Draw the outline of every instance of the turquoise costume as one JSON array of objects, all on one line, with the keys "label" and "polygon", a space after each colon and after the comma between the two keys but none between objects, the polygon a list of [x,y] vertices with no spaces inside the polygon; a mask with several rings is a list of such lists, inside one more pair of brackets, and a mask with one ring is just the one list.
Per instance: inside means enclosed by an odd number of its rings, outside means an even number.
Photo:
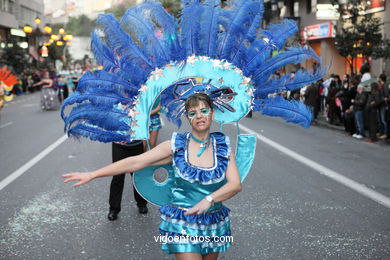
[{"label": "turquoise costume", "polygon": [[[275,80],[273,73],[289,63],[298,64],[305,60],[313,59],[321,63],[320,57],[310,48],[299,46],[285,48],[285,41],[299,30],[294,20],[283,20],[280,24],[269,25],[264,29],[260,29],[264,9],[262,0],[234,0],[222,4],[220,0],[181,0],[183,8],[180,21],[168,14],[159,2],[151,0],[128,9],[119,22],[112,14],[99,15],[97,26],[91,37],[91,46],[97,61],[103,69],[82,75],[74,94],[65,101],[60,112],[65,124],[65,130],[69,136],[83,137],[102,142],[126,142],[149,139],[149,126],[153,125],[153,119],[149,115],[157,99],[161,97],[160,103],[167,119],[180,127],[182,116],[185,112],[185,100],[195,93],[202,92],[210,97],[215,114],[214,120],[222,126],[227,123],[238,123],[249,111],[259,111],[265,115],[281,117],[288,121],[309,128],[312,117],[311,112],[302,102],[286,100],[277,93],[298,89],[322,78],[326,73],[326,67],[313,71],[299,70],[293,74],[286,74]],[[214,155],[214,166],[209,168],[197,167],[189,163],[187,149],[189,133],[172,135],[173,165],[153,166],[134,173],[134,183],[140,194],[153,204],[160,205],[161,218],[160,231],[162,235],[177,237],[181,235],[221,237],[230,235],[229,209],[218,202],[204,214],[186,217],[183,212],[226,183],[225,174],[229,162],[230,148],[229,139],[221,133],[211,133]],[[256,135],[241,135],[237,124],[236,163],[242,182],[250,170],[256,149]],[[229,242],[222,243],[214,240],[206,242],[199,241],[183,243],[169,242],[161,246],[167,253],[184,252],[197,252],[202,254],[224,251],[230,246]],[[154,179],[154,172],[162,167],[168,174],[168,179],[161,184]]]},{"label": "turquoise costume", "polygon": [[[231,244],[226,237],[231,235],[230,226],[230,222],[228,214],[230,210],[221,203],[215,203],[206,213],[198,215],[184,215],[185,211],[195,205],[205,197],[218,189],[226,183],[225,175],[228,165],[231,151],[229,138],[221,133],[217,132],[210,134],[212,141],[214,160],[214,165],[209,168],[199,167],[191,164],[188,160],[188,146],[190,138],[190,133],[174,133],[171,140],[173,157],[172,163],[175,172],[174,177],[174,184],[172,190],[170,203],[160,208],[162,222],[159,227],[161,235],[175,237],[185,236],[193,237],[192,239],[163,243],[162,248],[166,253],[191,252],[203,254],[225,251]],[[204,238],[196,240],[194,236],[200,236]],[[207,238],[209,241],[200,241]]]},{"label": "turquoise costume", "polygon": [[[149,131],[154,131],[158,130],[162,128],[161,121],[159,113],[158,113],[151,115],[149,121],[150,119]],[[158,106],[160,103],[160,97],[158,97],[154,103],[152,109],[153,110],[158,107]]]}]

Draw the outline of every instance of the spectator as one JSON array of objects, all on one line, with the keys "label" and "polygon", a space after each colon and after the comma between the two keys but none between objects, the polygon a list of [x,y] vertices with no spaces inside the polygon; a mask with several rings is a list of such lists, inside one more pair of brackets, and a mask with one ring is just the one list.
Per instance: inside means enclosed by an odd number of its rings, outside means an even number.
[{"label": "spectator", "polygon": [[370,69],[371,71],[369,63],[365,63],[360,69],[361,76],[362,74],[361,81],[359,82],[363,83],[363,82],[368,80],[371,79]]},{"label": "spectator", "polygon": [[377,140],[377,136],[376,136],[378,129],[378,109],[383,101],[382,98],[381,92],[379,91],[379,87],[378,83],[374,82],[370,84],[371,88],[371,93],[368,98],[367,102],[368,118],[369,138],[364,141],[371,142],[376,142]]},{"label": "spectator", "polygon": [[337,82],[336,84],[337,79],[334,78],[331,83],[329,89],[327,97],[327,101],[326,101],[328,113],[328,119],[331,125],[332,124],[339,124],[341,123],[341,119],[340,108],[337,106],[336,101],[336,95],[339,91],[339,89],[335,86],[337,86]]},{"label": "spectator", "polygon": [[345,131],[350,133],[352,135],[356,132],[355,127],[354,118],[351,100],[356,96],[354,95],[356,95],[351,87],[353,86],[349,81],[349,75],[345,74],[343,78],[344,78],[342,90],[337,93],[336,96],[340,99],[341,107],[341,116],[344,123]]},{"label": "spectator", "polygon": [[383,100],[379,108],[379,127],[380,139],[386,139],[387,137],[387,126],[386,111],[388,111],[389,90],[388,85],[386,82],[387,78],[385,74],[381,74],[379,77],[379,88]]},{"label": "spectator", "polygon": [[308,87],[307,88],[304,94],[305,99],[304,102],[304,104],[311,108],[312,114],[313,122],[317,117],[318,113],[318,109],[319,105],[318,106],[319,100],[319,83],[317,82],[318,83],[313,83]]},{"label": "spectator", "polygon": [[358,85],[357,89],[357,93],[354,100],[353,98],[351,101],[353,105],[353,109],[355,122],[356,132],[353,136],[355,138],[359,139],[363,139],[363,137],[365,137],[364,131],[364,127],[363,112],[366,105],[367,97],[365,93],[363,91],[364,87],[362,85]]}]

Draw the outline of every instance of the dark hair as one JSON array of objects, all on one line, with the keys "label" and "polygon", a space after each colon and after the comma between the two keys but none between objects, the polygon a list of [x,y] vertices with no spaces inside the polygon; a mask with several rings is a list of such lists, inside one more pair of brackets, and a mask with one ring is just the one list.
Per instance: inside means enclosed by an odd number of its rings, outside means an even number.
[{"label": "dark hair", "polygon": [[198,102],[202,102],[206,104],[213,110],[212,103],[212,101],[208,95],[200,92],[201,93],[196,93],[192,95],[186,100],[185,105],[185,109],[187,112],[189,108],[195,106],[196,106],[200,103]]},{"label": "dark hair", "polygon": [[387,76],[386,75],[382,73],[381,75],[380,73],[379,79],[384,82],[386,82]]},{"label": "dark hair", "polygon": [[370,65],[369,63],[365,63],[360,69],[360,73],[362,74],[370,72]]},{"label": "dark hair", "polygon": [[379,86],[377,82],[373,82],[369,85],[371,86],[371,91],[377,91],[379,87]]}]

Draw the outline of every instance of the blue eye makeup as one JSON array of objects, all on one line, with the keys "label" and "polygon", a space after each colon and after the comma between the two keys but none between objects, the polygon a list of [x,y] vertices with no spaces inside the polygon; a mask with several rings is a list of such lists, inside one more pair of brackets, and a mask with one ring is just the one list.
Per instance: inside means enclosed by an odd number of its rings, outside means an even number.
[{"label": "blue eye makeup", "polygon": [[[211,112],[210,108],[203,108],[199,110],[201,111],[200,112],[202,116],[208,116],[210,113]],[[189,119],[192,119],[196,117],[197,113],[196,111],[190,111],[186,113],[188,114],[187,115]]]},{"label": "blue eye makeup", "polygon": [[210,109],[208,108],[205,108],[201,109],[201,114],[204,116],[206,116],[210,114]]},{"label": "blue eye makeup", "polygon": [[196,115],[196,111],[189,111],[187,114],[190,119],[193,119]]}]

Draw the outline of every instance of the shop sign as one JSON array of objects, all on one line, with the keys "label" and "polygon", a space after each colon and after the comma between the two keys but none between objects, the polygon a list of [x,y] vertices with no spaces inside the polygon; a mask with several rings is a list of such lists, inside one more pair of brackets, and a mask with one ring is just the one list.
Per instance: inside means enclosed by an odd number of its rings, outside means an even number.
[{"label": "shop sign", "polygon": [[333,24],[330,21],[329,23],[325,23],[307,26],[305,27],[304,28],[302,32],[302,36],[305,41],[310,40],[320,39],[327,38],[334,38],[335,36],[335,32]]},{"label": "shop sign", "polygon": [[383,11],[385,10],[386,2],[385,0],[371,0],[367,2],[368,7],[365,13],[373,13]]},{"label": "shop sign", "polygon": [[10,32],[11,35],[22,37],[26,37],[26,33],[22,30],[18,29],[11,29]]},{"label": "shop sign", "polygon": [[316,19],[319,20],[338,20],[340,16],[339,12],[338,11],[338,5],[326,4],[317,4],[316,9]]}]

